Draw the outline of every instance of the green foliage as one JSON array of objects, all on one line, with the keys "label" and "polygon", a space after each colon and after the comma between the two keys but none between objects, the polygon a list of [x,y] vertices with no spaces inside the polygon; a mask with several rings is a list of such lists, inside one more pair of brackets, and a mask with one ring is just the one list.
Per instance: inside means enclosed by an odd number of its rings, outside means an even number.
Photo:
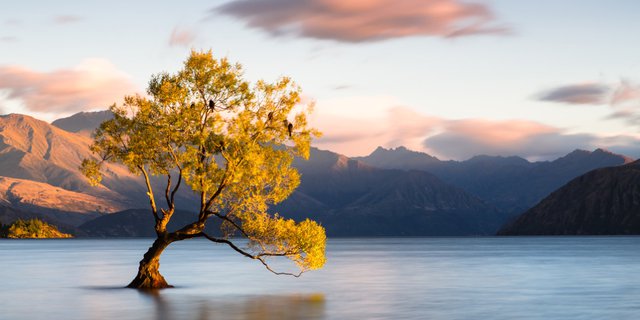
[{"label": "green foliage", "polygon": [[[272,83],[260,81],[253,85],[243,79],[242,67],[225,59],[215,59],[210,52],[192,52],[181,70],[174,74],[162,73],[153,76],[149,83],[146,96],[125,96],[124,104],[111,106],[114,118],[103,123],[96,131],[92,149],[101,159],[88,159],[83,162],[82,170],[92,183],[99,183],[100,164],[105,161],[125,164],[132,173],[141,174],[146,181],[151,208],[156,219],[156,232],[160,236],[166,233],[166,224],[175,210],[173,195],[181,183],[186,184],[200,196],[200,219],[172,236],[177,240],[200,233],[208,217],[214,216],[223,220],[223,229],[226,240],[233,235],[245,236],[250,239],[250,254],[255,258],[279,255],[290,257],[303,270],[320,268],[324,264],[325,238],[324,228],[311,220],[297,223],[267,213],[268,207],[287,198],[300,183],[299,173],[291,166],[294,157],[308,158],[311,139],[320,135],[318,131],[308,126],[307,117],[313,105],[300,105],[300,89],[286,76]],[[150,174],[166,176],[167,186],[158,194],[148,182]],[[155,197],[161,194],[167,203],[159,208]]]},{"label": "green foliage", "polygon": [[60,232],[56,227],[38,219],[32,219],[26,220],[18,219],[7,227],[2,228],[2,236],[9,238],[71,238],[71,235]]}]

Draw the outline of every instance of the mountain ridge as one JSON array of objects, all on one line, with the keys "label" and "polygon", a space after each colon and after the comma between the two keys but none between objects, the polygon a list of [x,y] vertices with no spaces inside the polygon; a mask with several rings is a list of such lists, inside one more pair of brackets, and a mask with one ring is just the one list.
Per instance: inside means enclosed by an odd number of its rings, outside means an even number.
[{"label": "mountain ridge", "polygon": [[355,158],[371,165],[390,169],[411,170],[422,170],[433,174],[449,184],[455,185],[470,193],[475,195],[486,201],[495,205],[501,210],[509,212],[514,215],[522,212],[534,205],[550,193],[574,178],[591,170],[603,167],[622,165],[631,161],[629,157],[613,153],[600,148],[590,151],[577,149],[555,160],[531,162],[521,157],[515,156],[496,156],[478,155],[464,161],[441,161],[425,153],[415,152],[402,147],[394,149],[386,149],[379,147],[368,156]]}]

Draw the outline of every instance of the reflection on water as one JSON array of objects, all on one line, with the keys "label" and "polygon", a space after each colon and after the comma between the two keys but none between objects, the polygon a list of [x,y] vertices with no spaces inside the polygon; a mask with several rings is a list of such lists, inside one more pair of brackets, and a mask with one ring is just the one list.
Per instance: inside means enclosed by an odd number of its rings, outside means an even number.
[{"label": "reflection on water", "polygon": [[154,320],[194,319],[201,320],[217,319],[266,320],[325,319],[325,303],[323,294],[299,295],[272,295],[238,298],[231,301],[208,300],[194,297],[181,298],[167,295],[164,291],[138,291],[142,295],[154,303]]},{"label": "reflection on water", "polygon": [[157,292],[145,292],[122,288],[133,278],[140,258],[153,240],[147,239],[73,240],[0,240],[0,320],[47,319],[138,320],[177,319],[510,319],[637,319],[640,312],[640,237],[547,237],[541,238],[432,238],[330,239],[327,247],[328,262],[324,269],[308,273],[299,278],[275,276],[254,261],[242,257],[225,247],[198,240],[172,244],[162,257],[161,270],[167,280],[177,287]]}]

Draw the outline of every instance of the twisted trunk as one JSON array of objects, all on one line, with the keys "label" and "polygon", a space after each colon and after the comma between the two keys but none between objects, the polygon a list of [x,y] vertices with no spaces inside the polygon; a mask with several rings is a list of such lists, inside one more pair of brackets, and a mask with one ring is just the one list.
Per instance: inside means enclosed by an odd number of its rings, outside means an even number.
[{"label": "twisted trunk", "polygon": [[136,276],[127,287],[141,289],[160,289],[173,287],[166,282],[166,281],[159,271],[159,263],[160,257],[165,248],[171,243],[167,236],[159,236],[144,255],[142,260],[140,262],[138,272]]}]

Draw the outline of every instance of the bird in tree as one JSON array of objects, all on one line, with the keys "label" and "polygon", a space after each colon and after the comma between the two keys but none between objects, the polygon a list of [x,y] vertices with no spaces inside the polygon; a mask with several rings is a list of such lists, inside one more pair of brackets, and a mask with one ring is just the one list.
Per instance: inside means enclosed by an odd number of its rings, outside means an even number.
[{"label": "bird in tree", "polygon": [[290,123],[286,118],[283,122],[284,127],[286,131],[287,131],[290,138],[292,137],[293,125],[294,124]]},{"label": "bird in tree", "polygon": [[[94,185],[101,182],[101,164],[105,162],[122,163],[144,180],[147,191],[150,213],[154,217],[156,238],[140,262],[137,274],[128,287],[150,289],[170,287],[159,271],[161,253],[173,242],[195,238],[207,239],[212,242],[226,245],[240,254],[261,263],[271,272],[298,276],[306,271],[321,268],[325,262],[325,229],[311,219],[296,222],[268,212],[268,207],[286,199],[300,183],[300,175],[291,165],[294,157],[308,158],[311,140],[321,134],[307,124],[307,118],[312,106],[300,108],[300,89],[288,77],[281,78],[273,83],[259,81],[253,85],[243,79],[241,65],[228,62],[227,58],[215,59],[211,52],[192,51],[181,70],[174,73],[160,73],[152,77],[146,95],[125,96],[123,104],[110,106],[115,118],[102,123],[94,133],[95,138],[91,148],[97,157],[84,160],[81,169]],[[177,192],[186,186],[196,193],[199,211],[194,221],[170,232],[166,226],[175,214]],[[288,257],[299,269],[295,272],[276,272],[268,262],[273,257]],[[267,120],[287,121],[290,116],[294,117],[297,135],[291,136],[288,126],[269,126]],[[205,233],[205,226],[212,218],[221,221],[220,232]],[[159,176],[164,184],[162,190],[153,189],[152,176]],[[240,238],[249,239],[241,245],[235,241]],[[208,107],[215,100],[216,109]]]}]

